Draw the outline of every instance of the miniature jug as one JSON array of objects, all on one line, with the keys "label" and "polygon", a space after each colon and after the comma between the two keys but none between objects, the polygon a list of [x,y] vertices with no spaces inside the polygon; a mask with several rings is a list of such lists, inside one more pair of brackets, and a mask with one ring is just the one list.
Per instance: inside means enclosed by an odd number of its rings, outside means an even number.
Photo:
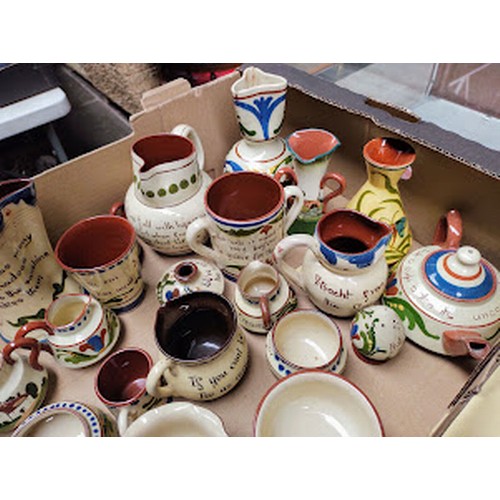
[{"label": "miniature jug", "polygon": [[[342,194],[347,186],[344,176],[334,172],[327,172],[328,165],[333,153],[339,146],[340,142],[335,135],[326,130],[309,128],[296,131],[286,138],[286,144],[293,157],[292,168],[287,166],[279,168],[274,177],[279,180],[284,175],[290,176],[304,193],[304,205],[300,214],[289,230],[288,234],[304,233],[313,234],[317,223],[322,214],[327,212],[329,203],[333,198]],[[329,181],[335,181],[336,189],[324,196],[322,192]]]},{"label": "miniature jug", "polygon": [[180,124],[169,133],[143,137],[134,143],[131,152],[134,178],[125,196],[124,203],[116,203],[111,209],[112,214],[118,214],[122,208],[127,218],[134,227],[138,236],[157,252],[168,255],[183,255],[191,252],[185,237],[186,229],[190,222],[203,214],[203,199],[205,191],[212,179],[204,170],[204,151],[200,138],[193,128],[185,124]]},{"label": "miniature jug", "polygon": [[432,245],[417,249],[406,256],[389,279],[383,298],[384,304],[394,309],[404,323],[406,336],[420,346],[437,353],[452,356],[468,355],[476,359],[483,359],[500,337],[500,294],[497,288],[498,272],[489,262],[482,258],[478,250],[469,246],[460,246],[462,231],[462,220],[458,211],[452,210],[439,220]]},{"label": "miniature jug", "polygon": [[0,337],[6,344],[13,339],[18,328],[30,320],[42,318],[48,305],[62,293],[80,291],[79,285],[58,266],[45,227],[42,214],[38,206],[34,181],[27,179],[15,179],[0,182]]},{"label": "miniature jug", "polygon": [[[291,282],[305,291],[311,301],[320,309],[328,314],[340,317],[352,316],[360,309],[376,302],[383,293],[388,273],[388,266],[383,256],[392,233],[388,225],[370,218],[358,212],[346,209],[336,209],[321,217],[317,224],[315,236],[301,234],[287,236],[276,245],[273,255],[278,269]],[[292,249],[300,246],[307,247],[300,268],[295,268],[284,260],[286,256]]]},{"label": "miniature jug", "polygon": [[285,142],[279,135],[284,120],[287,86],[286,79],[278,75],[267,73],[255,67],[250,67],[245,69],[241,78],[235,82],[231,88],[236,115],[242,138],[234,144],[227,155],[224,168],[224,172],[253,171],[273,175],[279,167],[290,163],[292,159]]},{"label": "miniature jug", "polygon": [[412,171],[411,166],[415,160],[416,156],[414,149],[407,143],[399,139],[382,137],[377,137],[365,144],[363,150],[368,176],[367,180],[347,204],[346,208],[355,209],[375,219],[390,225],[394,231],[391,239],[387,247],[385,256],[390,268],[397,265],[410,249],[412,242],[412,234],[401,198],[398,183],[400,179],[410,179]]}]

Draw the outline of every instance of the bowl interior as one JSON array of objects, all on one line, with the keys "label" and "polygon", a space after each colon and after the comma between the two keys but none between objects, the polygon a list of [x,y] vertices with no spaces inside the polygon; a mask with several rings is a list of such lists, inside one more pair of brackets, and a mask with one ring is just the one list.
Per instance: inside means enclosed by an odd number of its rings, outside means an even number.
[{"label": "bowl interior", "polygon": [[330,319],[314,312],[304,312],[290,313],[283,317],[276,326],[274,333],[274,344],[279,354],[285,359],[298,367],[311,368],[320,367],[334,360],[339,353],[340,347],[340,335],[336,327]]},{"label": "bowl interior", "polygon": [[383,436],[382,426],[373,407],[366,397],[353,385],[341,377],[325,372],[299,372],[279,381],[264,398],[258,411],[255,426],[255,436],[297,437],[306,436],[354,437]]},{"label": "bowl interior", "polygon": [[83,437],[88,435],[88,430],[85,421],[76,413],[61,409],[57,411],[48,411],[38,415],[27,425],[22,430],[23,437]]}]

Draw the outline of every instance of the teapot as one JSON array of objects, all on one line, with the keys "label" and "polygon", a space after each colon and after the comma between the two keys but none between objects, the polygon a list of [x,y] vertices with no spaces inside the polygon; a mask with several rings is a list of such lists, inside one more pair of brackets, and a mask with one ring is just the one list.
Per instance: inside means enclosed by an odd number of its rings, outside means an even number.
[{"label": "teapot", "polygon": [[477,359],[483,359],[491,349],[492,343],[498,341],[500,330],[500,295],[497,289],[498,271],[488,262],[482,258],[478,250],[470,246],[460,246],[462,231],[462,220],[458,211],[452,210],[438,221],[432,245],[420,248],[407,255],[401,262],[397,270],[390,276],[382,301],[395,310],[404,323],[406,336],[420,346],[433,352],[449,356],[458,356],[467,355]]},{"label": "teapot", "polygon": [[[315,235],[297,234],[285,237],[276,246],[273,255],[278,269],[290,282],[303,289],[314,304],[325,313],[341,317],[353,316],[359,310],[376,302],[384,291],[388,273],[388,268],[384,253],[392,234],[391,228],[386,224],[372,219],[357,211],[346,209],[335,209],[321,217],[316,225]],[[300,246],[307,247],[300,268],[295,268],[284,260],[290,251]]]}]

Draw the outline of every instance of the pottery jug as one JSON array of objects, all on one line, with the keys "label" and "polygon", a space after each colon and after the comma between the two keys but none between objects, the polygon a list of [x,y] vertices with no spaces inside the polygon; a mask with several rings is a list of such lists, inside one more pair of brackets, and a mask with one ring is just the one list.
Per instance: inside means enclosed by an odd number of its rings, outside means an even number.
[{"label": "pottery jug", "polygon": [[185,237],[186,227],[195,219],[203,214],[203,199],[205,191],[212,179],[204,170],[204,151],[200,138],[194,129],[188,125],[180,124],[169,133],[144,137],[135,142],[131,151],[134,179],[126,193],[123,205],[117,202],[110,211],[116,215],[122,207],[126,216],[133,226],[140,238],[157,252],[168,255],[183,255],[191,252]]},{"label": "pottery jug", "polygon": [[[345,191],[346,185],[345,178],[340,174],[333,172],[326,172],[333,152],[339,147],[340,142],[336,136],[327,130],[310,128],[296,131],[287,137],[286,144],[293,157],[292,168],[287,166],[279,168],[275,175],[276,180],[281,180],[283,176],[288,176],[304,191],[304,205],[299,215],[288,231],[289,234],[304,233],[313,234],[318,220],[325,213],[334,207],[329,206],[331,200]],[[323,191],[329,181],[334,181],[335,189],[324,196]]]},{"label": "pottery jug", "polygon": [[[388,273],[388,268],[384,253],[392,233],[388,225],[370,218],[358,212],[345,209],[336,209],[322,216],[318,222],[314,236],[299,234],[288,236],[281,240],[275,248],[273,255],[278,269],[290,282],[303,289],[314,304],[325,313],[340,317],[352,316],[361,309],[376,302],[383,293]],[[301,266],[296,268],[284,260],[288,253],[298,247],[307,247]]]},{"label": "pottery jug", "polygon": [[412,170],[411,166],[415,160],[416,156],[414,149],[407,143],[399,139],[382,137],[372,139],[363,147],[363,154],[366,165],[368,177],[366,181],[346,205],[347,208],[354,209],[389,225],[393,228],[393,235],[387,247],[385,256],[390,267],[396,266],[409,251],[412,243],[412,234],[400,194],[398,183],[400,179],[410,179]]},{"label": "pottery jug", "polygon": [[462,230],[462,221],[459,212],[452,210],[441,218],[436,228],[433,244],[413,251],[402,260],[395,273],[391,274],[383,298],[384,304],[394,309],[404,323],[406,336],[420,346],[437,353],[452,356],[467,355],[477,359],[482,359],[488,354],[492,345],[500,340],[500,293],[497,288],[498,280],[498,271],[488,262],[482,258],[478,250],[469,246],[460,246]]},{"label": "pottery jug", "polygon": [[249,67],[244,70],[241,78],[234,83],[231,89],[236,116],[242,138],[233,145],[226,157],[224,172],[254,171],[273,175],[279,167],[290,163],[292,159],[285,142],[279,135],[284,120],[287,86],[286,79],[278,75],[267,73],[255,67]]},{"label": "pottery jug", "polygon": [[0,182],[0,338],[7,343],[13,339],[17,330],[30,320],[43,318],[46,309],[50,303],[62,293],[80,291],[79,285],[63,271],[56,261],[45,227],[42,214],[37,204],[35,185],[31,179],[15,179]]}]

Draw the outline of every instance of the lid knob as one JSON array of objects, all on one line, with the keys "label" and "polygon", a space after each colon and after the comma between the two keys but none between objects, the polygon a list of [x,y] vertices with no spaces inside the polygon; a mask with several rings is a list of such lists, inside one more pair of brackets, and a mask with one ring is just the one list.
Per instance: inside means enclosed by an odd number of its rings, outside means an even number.
[{"label": "lid knob", "polygon": [[456,253],[451,255],[447,263],[452,275],[454,274],[463,278],[479,277],[481,270],[481,255],[478,250],[470,246],[463,246],[456,251]]}]

